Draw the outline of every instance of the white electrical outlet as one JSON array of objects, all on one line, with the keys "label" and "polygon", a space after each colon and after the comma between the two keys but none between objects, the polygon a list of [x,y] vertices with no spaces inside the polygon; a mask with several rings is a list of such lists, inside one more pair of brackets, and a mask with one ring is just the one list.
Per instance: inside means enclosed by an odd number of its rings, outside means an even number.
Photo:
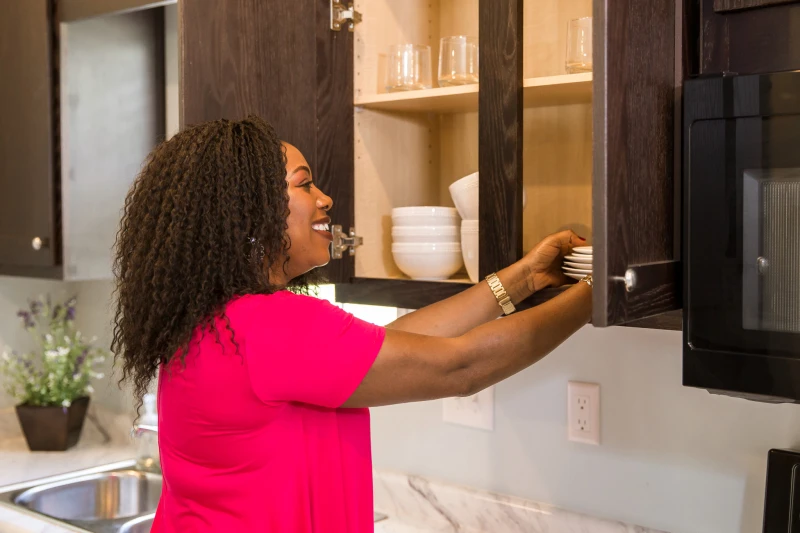
[{"label": "white electrical outlet", "polygon": [[443,400],[443,421],[464,426],[493,431],[494,427],[494,387],[491,386],[472,396],[464,397],[447,398]]},{"label": "white electrical outlet", "polygon": [[598,384],[578,382],[568,382],[568,439],[572,441],[596,445],[600,445],[600,389]]}]

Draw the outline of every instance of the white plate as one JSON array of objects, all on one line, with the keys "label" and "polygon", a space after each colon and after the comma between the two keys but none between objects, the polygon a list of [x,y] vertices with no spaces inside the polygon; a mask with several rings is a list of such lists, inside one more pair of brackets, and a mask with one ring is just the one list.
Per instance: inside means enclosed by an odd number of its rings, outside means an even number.
[{"label": "white plate", "polygon": [[592,255],[566,255],[565,260],[573,262],[584,263],[592,264]]},{"label": "white plate", "polygon": [[589,269],[579,269],[567,267],[565,267],[561,268],[566,272],[578,274],[591,274],[593,270]]},{"label": "white plate", "polygon": [[574,279],[579,280],[583,279],[585,276],[585,274],[576,274],[565,272],[565,274],[566,276]]},{"label": "white plate", "polygon": [[592,250],[592,246],[584,246],[580,247],[577,247],[573,248],[573,251],[578,254],[585,255],[592,255],[593,251]]},{"label": "white plate", "polygon": [[583,270],[584,269],[591,269],[592,264],[583,263],[579,263],[567,261],[564,261],[563,265],[561,266],[565,266],[569,267]]}]

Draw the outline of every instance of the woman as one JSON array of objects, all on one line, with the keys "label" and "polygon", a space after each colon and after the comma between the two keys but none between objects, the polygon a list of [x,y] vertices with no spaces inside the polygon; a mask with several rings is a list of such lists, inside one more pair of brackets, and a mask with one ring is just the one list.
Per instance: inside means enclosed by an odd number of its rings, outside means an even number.
[{"label": "woman", "polygon": [[373,530],[371,464],[368,407],[472,394],[517,372],[539,360],[590,319],[591,279],[578,283],[546,304],[496,320],[503,313],[501,285],[515,304],[542,288],[565,283],[559,262],[581,238],[569,231],[548,237],[519,262],[499,272],[492,281],[499,298],[485,281],[451,298],[405,316],[383,329],[359,320],[327,302],[300,293],[307,292],[310,272],[329,261],[331,199],[313,184],[312,171],[297,148],[281,142],[271,127],[257,117],[239,121],[219,120],[188,128],[155,149],[131,189],[118,237],[115,266],[118,299],[113,347],[122,364],[123,379],[132,381],[138,402],[158,373],[159,444],[164,483],[153,532],[367,532]]}]

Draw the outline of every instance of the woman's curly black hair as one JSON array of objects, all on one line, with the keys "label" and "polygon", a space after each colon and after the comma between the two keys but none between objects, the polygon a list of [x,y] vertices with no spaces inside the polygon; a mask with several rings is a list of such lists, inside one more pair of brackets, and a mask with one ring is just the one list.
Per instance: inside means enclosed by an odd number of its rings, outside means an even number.
[{"label": "woman's curly black hair", "polygon": [[[235,296],[249,294],[268,294],[284,288],[270,281],[269,270],[278,263],[285,268],[290,241],[287,235],[288,198],[285,149],[273,128],[262,119],[253,116],[237,121],[220,119],[189,127],[158,146],[151,152],[127,196],[120,228],[117,234],[114,265],[116,308],[112,350],[122,369],[121,383],[132,382],[138,414],[142,404],[142,397],[162,364],[167,363],[177,353],[185,354],[196,326],[207,326],[219,337],[214,317],[224,316],[224,306]],[[292,281],[291,288],[298,292],[309,292],[310,275]]]}]

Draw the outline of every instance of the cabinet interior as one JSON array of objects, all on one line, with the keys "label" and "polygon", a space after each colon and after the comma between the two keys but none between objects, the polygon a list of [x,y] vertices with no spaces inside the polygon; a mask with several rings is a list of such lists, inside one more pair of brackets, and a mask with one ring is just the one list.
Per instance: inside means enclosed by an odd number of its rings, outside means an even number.
[{"label": "cabinet interior", "polygon": [[[439,38],[454,35],[478,35],[478,0],[364,0],[356,3],[356,9],[363,14],[363,21],[356,26],[354,40],[355,230],[365,241],[354,257],[357,278],[405,279],[394,263],[391,251],[391,208],[418,205],[454,206],[447,187],[455,181],[478,170],[478,85],[439,89],[437,81]],[[591,240],[591,201],[592,135],[591,74],[566,75],[565,63],[568,20],[592,15],[591,0],[525,2],[523,68],[525,109],[524,113],[523,170],[527,204],[524,214],[524,251],[531,249],[544,235],[569,227]],[[432,89],[387,94],[384,85],[388,46],[401,43],[428,44],[431,48]],[[463,269],[451,281],[469,282]]]}]

